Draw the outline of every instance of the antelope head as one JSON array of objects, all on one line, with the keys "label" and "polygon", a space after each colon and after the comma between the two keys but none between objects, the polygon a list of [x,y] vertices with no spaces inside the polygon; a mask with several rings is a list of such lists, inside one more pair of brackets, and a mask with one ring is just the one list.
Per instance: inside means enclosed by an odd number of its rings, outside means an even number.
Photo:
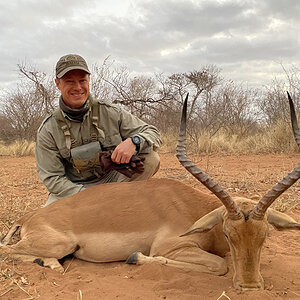
[{"label": "antelope head", "polygon": [[[300,178],[300,164],[291,172],[262,197],[258,203],[246,198],[239,197],[231,198],[229,194],[217,183],[204,172],[195,165],[186,155],[186,116],[188,95],[187,94],[183,107],[179,138],[177,149],[177,157],[181,164],[195,177],[214,194],[216,195],[223,205],[196,221],[193,225],[183,236],[208,231],[221,222],[223,226],[223,231],[229,245],[234,269],[233,284],[236,289],[245,290],[257,290],[264,289],[264,282],[260,272],[260,257],[262,247],[268,232],[268,223],[272,225],[278,230],[284,230],[293,229],[300,230],[300,224],[287,215],[269,208],[272,203],[286,190]],[[288,95],[290,106],[293,131],[297,143],[300,148],[300,136],[294,106],[289,93]]]}]

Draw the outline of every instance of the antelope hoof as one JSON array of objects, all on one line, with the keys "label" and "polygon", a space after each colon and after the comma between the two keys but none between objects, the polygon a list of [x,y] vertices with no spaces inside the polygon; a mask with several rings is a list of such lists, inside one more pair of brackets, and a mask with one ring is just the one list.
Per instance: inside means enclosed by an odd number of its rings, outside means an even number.
[{"label": "antelope hoof", "polygon": [[38,264],[40,266],[44,267],[44,261],[43,260],[38,258],[39,259],[35,259],[33,262]]},{"label": "antelope hoof", "polygon": [[138,254],[140,253],[136,252],[132,254],[127,258],[126,263],[129,264],[137,264],[138,260]]}]

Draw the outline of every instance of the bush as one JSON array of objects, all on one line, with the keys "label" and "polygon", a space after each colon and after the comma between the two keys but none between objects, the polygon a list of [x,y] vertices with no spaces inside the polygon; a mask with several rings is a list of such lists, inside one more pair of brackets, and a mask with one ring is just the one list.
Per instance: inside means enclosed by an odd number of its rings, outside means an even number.
[{"label": "bush", "polygon": [[[274,126],[266,126],[262,128],[257,132],[251,136],[241,137],[237,135],[228,135],[228,133],[223,130],[221,130],[212,137],[210,137],[209,133],[204,132],[199,136],[197,141],[187,137],[187,153],[208,154],[218,154],[222,153],[231,154],[244,154],[275,153],[289,153],[296,152],[298,148],[293,136],[290,124],[284,121],[278,121]],[[165,152],[175,152],[176,150],[178,136],[171,134],[165,134],[163,137],[164,146],[160,149]]]}]

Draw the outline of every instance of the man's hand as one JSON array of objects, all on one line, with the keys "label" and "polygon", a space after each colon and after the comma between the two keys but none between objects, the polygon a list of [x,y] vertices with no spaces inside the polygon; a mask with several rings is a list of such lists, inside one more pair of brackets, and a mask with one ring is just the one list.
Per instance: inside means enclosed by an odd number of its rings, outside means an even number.
[{"label": "man's hand", "polygon": [[127,139],[120,143],[114,150],[111,156],[111,160],[117,164],[128,163],[135,152],[136,151],[136,147],[133,143],[131,139],[132,138],[127,138]]}]

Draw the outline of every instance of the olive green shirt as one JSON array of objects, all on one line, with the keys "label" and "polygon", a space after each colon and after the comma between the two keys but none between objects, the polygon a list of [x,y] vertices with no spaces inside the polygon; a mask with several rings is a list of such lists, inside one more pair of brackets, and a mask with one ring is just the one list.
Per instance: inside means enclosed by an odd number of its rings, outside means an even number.
[{"label": "olive green shirt", "polygon": [[[36,162],[38,174],[40,178],[50,193],[54,194],[60,199],[74,194],[83,189],[83,183],[94,182],[98,179],[92,170],[87,170],[79,173],[73,166],[70,155],[70,149],[67,147],[65,135],[61,126],[55,117],[55,112],[54,112],[46,118],[38,130],[36,148]],[[153,126],[147,124],[123,109],[105,100],[101,100],[96,103],[98,118],[98,135],[97,139],[100,143],[103,150],[113,149],[124,140],[134,135],[138,135],[141,138],[140,153],[148,153],[159,148],[161,144],[161,139],[158,130]],[[92,142],[91,134],[92,132],[92,107],[91,104],[89,110],[83,117],[83,122],[71,120],[59,107],[58,109],[64,118],[72,137],[71,144],[71,148]],[[91,102],[91,97],[87,100]]]}]

